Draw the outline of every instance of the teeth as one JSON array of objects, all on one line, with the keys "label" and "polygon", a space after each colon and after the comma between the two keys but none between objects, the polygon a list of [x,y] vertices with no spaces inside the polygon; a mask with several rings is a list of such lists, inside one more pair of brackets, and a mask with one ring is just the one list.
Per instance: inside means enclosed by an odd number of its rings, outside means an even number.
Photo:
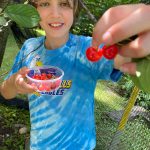
[{"label": "teeth", "polygon": [[50,24],[51,26],[56,27],[63,25],[61,24]]}]

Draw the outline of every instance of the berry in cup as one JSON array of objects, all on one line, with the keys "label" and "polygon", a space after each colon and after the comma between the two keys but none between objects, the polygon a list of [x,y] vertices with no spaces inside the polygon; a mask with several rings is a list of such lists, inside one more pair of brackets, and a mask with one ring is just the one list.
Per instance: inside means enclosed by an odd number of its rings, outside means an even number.
[{"label": "berry in cup", "polygon": [[60,87],[64,73],[60,68],[52,66],[43,66],[41,67],[37,67],[31,68],[28,74],[26,75],[28,84],[32,85],[36,90],[37,88],[37,92],[50,92],[54,90],[56,90]]}]

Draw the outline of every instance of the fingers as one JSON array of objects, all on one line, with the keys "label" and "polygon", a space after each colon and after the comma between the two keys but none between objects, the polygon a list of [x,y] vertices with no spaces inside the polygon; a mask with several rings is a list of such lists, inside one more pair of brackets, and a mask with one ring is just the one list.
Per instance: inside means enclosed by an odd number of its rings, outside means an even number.
[{"label": "fingers", "polygon": [[[111,8],[107,11],[106,12],[101,18],[96,25],[93,31],[93,38],[92,45],[95,47],[99,46],[100,43],[106,43],[110,45],[111,43],[115,43],[116,41],[120,41],[120,37],[121,39],[121,40],[126,37],[128,37],[127,32],[129,27],[132,31],[132,28],[138,24],[135,23],[140,21],[137,19],[137,21],[135,22],[133,22],[133,16],[131,17],[129,16],[137,10],[146,6],[143,4],[137,4],[135,5],[124,5]],[[137,17],[138,13],[137,14],[135,13],[136,18],[139,18],[141,19],[141,17]],[[130,30],[129,35],[129,36],[131,35]],[[149,14],[145,15],[148,16],[148,15]],[[130,17],[129,19],[127,18]],[[121,26],[124,25],[123,27]],[[103,34],[106,33],[105,35]],[[121,12],[121,16],[120,14]],[[114,36],[115,34],[115,38]],[[119,38],[118,36],[119,34]]]},{"label": "fingers", "polygon": [[[111,8],[103,15],[96,25],[93,31],[93,37],[92,46],[94,47],[98,47],[102,42],[106,45],[111,45],[119,42],[135,35],[139,36],[133,41],[121,47],[120,48],[119,54],[124,57],[135,58],[140,58],[146,56],[150,54],[150,49],[149,51],[150,43],[149,41],[150,37],[150,6],[148,5],[140,4],[136,4],[138,5],[124,5]],[[135,75],[136,73],[136,64],[132,62],[133,63],[129,62],[128,63],[124,62],[126,63],[123,63],[121,68],[119,68],[123,72]],[[116,65],[117,69],[119,67]]]},{"label": "fingers", "polygon": [[17,89],[18,89],[18,92],[24,94],[28,93],[32,93],[36,91],[35,90],[34,87],[33,87],[25,82],[25,79],[20,75],[18,75],[16,79],[16,80],[15,84]]},{"label": "fingers", "polygon": [[26,67],[24,67],[20,69],[18,73],[25,77],[25,76],[29,71],[30,70]]},{"label": "fingers", "polygon": [[26,67],[24,67],[20,69],[16,75],[15,80],[15,86],[18,92],[19,93],[24,94],[31,93],[35,92],[34,86],[33,88],[31,85],[27,84],[25,79],[26,79],[25,75],[29,72],[29,69]]},{"label": "fingers", "polygon": [[[102,37],[102,39],[104,42],[104,43],[108,45],[108,44],[111,45],[118,42],[128,38],[134,35],[139,34],[146,31],[150,29],[150,15],[147,14],[150,13],[150,9],[149,7],[145,6],[146,7],[140,7],[142,8],[138,9],[132,13],[128,16],[117,23],[111,26],[105,33]],[[144,9],[147,7],[148,9],[149,10]]]},{"label": "fingers", "polygon": [[150,49],[149,51],[150,45],[150,30],[140,35],[138,38],[126,45],[121,47],[119,53],[121,55],[126,57],[139,58],[146,56],[150,54]]},{"label": "fingers", "polygon": [[[149,38],[150,40],[150,31],[145,33],[144,33],[139,36],[138,38],[126,45],[121,47],[119,52],[121,55],[122,56],[136,58],[140,58],[146,56],[150,53],[149,49],[150,45]],[[122,68],[119,68],[122,72],[134,75],[137,74],[138,76],[138,72],[136,72],[136,63],[125,63],[120,67]]]},{"label": "fingers", "polygon": [[128,63],[126,63],[121,66],[120,70],[125,73],[131,74],[132,75],[136,75],[136,67],[137,69],[136,63],[130,62]]},{"label": "fingers", "polygon": [[133,60],[129,57],[124,57],[120,55],[117,55],[114,60],[114,68],[116,69],[120,69],[120,68],[123,64],[131,62]]}]

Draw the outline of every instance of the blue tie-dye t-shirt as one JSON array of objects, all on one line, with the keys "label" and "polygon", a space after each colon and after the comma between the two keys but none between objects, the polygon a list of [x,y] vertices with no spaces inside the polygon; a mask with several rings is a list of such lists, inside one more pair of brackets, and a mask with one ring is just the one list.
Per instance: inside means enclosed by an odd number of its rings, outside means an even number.
[{"label": "blue tie-dye t-shirt", "polygon": [[[9,76],[16,72],[24,66],[31,67],[35,66],[37,61],[41,61],[43,65],[47,65],[56,66],[60,68],[64,71],[64,75],[62,83],[60,88],[56,91],[50,92],[46,95],[36,96],[38,95],[30,94],[28,95],[29,103],[31,126],[30,139],[30,149],[33,150],[91,150],[95,148],[96,142],[95,124],[94,115],[94,92],[96,85],[98,79],[106,80],[110,80],[117,81],[120,77],[121,73],[113,69],[114,61],[103,58],[99,61],[95,63],[88,61],[85,54],[86,49],[91,45],[91,37],[80,36],[74,35],[70,33],[69,38],[66,44],[54,50],[47,50],[44,45],[45,37],[31,38],[26,41],[16,57],[14,66]],[[35,50],[38,46],[39,48]]]}]

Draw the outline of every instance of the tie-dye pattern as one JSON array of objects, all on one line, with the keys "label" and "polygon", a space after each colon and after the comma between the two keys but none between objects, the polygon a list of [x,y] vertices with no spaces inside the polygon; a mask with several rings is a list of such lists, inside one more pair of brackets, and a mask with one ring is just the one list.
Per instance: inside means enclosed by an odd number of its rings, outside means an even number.
[{"label": "tie-dye pattern", "polygon": [[[30,149],[33,150],[91,150],[95,148],[96,142],[95,126],[94,115],[94,92],[97,80],[99,79],[106,80],[110,80],[117,81],[120,77],[121,73],[113,69],[113,60],[109,61],[103,58],[99,62],[93,63],[89,62],[86,58],[85,52],[87,48],[91,45],[91,37],[77,36],[70,33],[69,38],[66,44],[57,49],[53,50],[48,50],[44,47],[44,43],[45,37],[32,38],[26,41],[17,56],[15,60],[13,68],[8,77],[19,70],[23,66],[31,67],[35,65],[35,60],[40,59],[44,65],[49,65],[56,66],[60,68],[64,71],[64,76],[63,80],[71,81],[72,85],[68,88],[60,89],[61,92],[50,93],[52,95],[47,95],[37,96],[33,94],[28,95],[29,101],[31,124],[31,130]],[[30,52],[40,45],[41,44],[40,48],[32,53]],[[31,54],[27,57],[26,57],[29,53]]]}]

